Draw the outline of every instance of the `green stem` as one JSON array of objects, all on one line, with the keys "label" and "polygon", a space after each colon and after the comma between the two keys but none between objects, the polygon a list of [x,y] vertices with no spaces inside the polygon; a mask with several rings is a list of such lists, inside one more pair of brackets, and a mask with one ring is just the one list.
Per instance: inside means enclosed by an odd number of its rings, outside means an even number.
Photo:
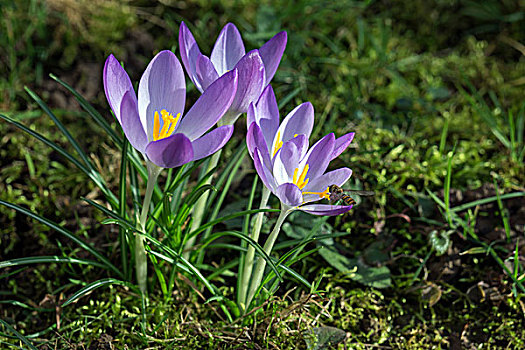
[{"label": "green stem", "polygon": [[[191,228],[190,232],[192,232],[199,228],[202,222],[208,199],[209,191],[207,191],[199,198],[194,207],[193,219]],[[208,173],[209,171],[217,166],[222,150],[222,149],[213,154],[204,173]],[[190,255],[191,251],[195,244],[196,236],[192,236],[194,237],[189,238],[185,245],[185,250],[183,254],[184,259],[188,260]],[[202,185],[211,184],[212,179],[213,175],[208,178],[208,180]]]},{"label": "green stem", "polygon": [[[147,260],[144,245],[144,235],[137,233],[135,235],[135,261],[137,282],[141,291],[145,294],[147,289]],[[139,222],[139,230],[144,233],[148,214],[152,196],[158,176],[162,168],[158,167],[147,160],[148,177],[147,186]]]},{"label": "green stem", "polygon": [[[270,255],[283,223],[286,217],[294,210],[289,207],[281,203],[282,208],[280,214],[270,235],[266,241],[263,248],[266,253]],[[260,257],[259,257],[253,273],[253,277],[251,281],[248,296],[246,300],[246,309],[250,305],[261,282],[266,264],[266,260]]]},{"label": "green stem", "polygon": [[[246,300],[248,288],[250,281],[250,277],[252,273],[255,253],[255,248],[251,245],[249,245],[245,258],[244,266],[242,276],[240,287],[239,304],[244,310],[246,306]],[[254,225],[252,232],[251,230],[250,238],[257,242],[258,242],[259,236],[263,221],[264,213],[258,213]],[[271,191],[264,186],[263,187],[262,195],[260,204],[259,209],[263,209],[266,207]]]}]

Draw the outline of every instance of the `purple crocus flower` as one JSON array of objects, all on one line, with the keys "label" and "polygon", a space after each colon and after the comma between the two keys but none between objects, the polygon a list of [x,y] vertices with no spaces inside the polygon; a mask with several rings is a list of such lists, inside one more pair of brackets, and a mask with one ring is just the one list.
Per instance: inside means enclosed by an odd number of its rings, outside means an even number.
[{"label": "purple crocus flower", "polygon": [[250,103],[256,102],[264,88],[272,79],[278,67],[286,45],[287,35],[284,31],[277,34],[267,42],[259,49],[245,53],[245,48],[240,33],[234,24],[228,23],[221,31],[209,58],[202,54],[193,36],[187,26],[182,21],[179,32],[179,43],[182,61],[191,79],[199,91],[203,92],[217,79],[233,69],[238,69],[239,75],[239,82],[236,96],[229,110],[221,121],[221,125],[233,124],[240,114],[247,112]]},{"label": "purple crocus flower", "polygon": [[253,159],[254,149],[258,148],[264,162],[268,168],[272,168],[277,153],[286,142],[292,140],[302,152],[306,152],[308,148],[308,140],[312,131],[314,119],[314,109],[310,102],[306,102],[298,106],[289,113],[279,125],[280,118],[277,104],[274,92],[271,85],[267,85],[256,104],[251,104],[248,110],[247,117],[248,132],[247,133],[247,144],[250,155]]},{"label": "purple crocus flower", "polygon": [[309,102],[303,103],[290,112],[280,125],[278,107],[272,87],[268,86],[262,94],[256,104],[251,104],[247,117],[248,126],[247,139],[247,146],[250,154],[254,160],[256,169],[266,187],[277,196],[285,206],[294,208],[319,215],[336,215],[350,210],[351,206],[315,205],[303,205],[324,198],[329,199],[328,187],[333,184],[341,186],[346,182],[351,175],[351,170],[347,168],[338,169],[324,174],[330,161],[338,156],[346,149],[353,139],[355,133],[349,133],[336,139],[333,133],[327,135],[308,150],[308,140],[312,130],[314,117],[314,108]]},{"label": "purple crocus flower", "polygon": [[103,74],[103,79],[106,97],[125,134],[132,146],[144,155],[146,159],[161,168],[173,168],[205,157],[218,151],[231,137],[234,128],[230,125],[221,126],[205,134],[224,114],[232,104],[237,89],[238,73],[236,69],[225,74],[214,82],[210,86],[183,117],[186,93],[185,77],[180,62],[171,51],[161,51],[150,62],[140,81],[138,89],[138,99],[133,88],[130,78],[114,56],[110,55],[106,61]]},{"label": "purple crocus flower", "polygon": [[302,148],[305,143],[304,141],[297,142],[296,138],[305,138],[305,135],[299,135],[293,139],[285,142],[276,155],[271,168],[264,162],[263,153],[256,146],[254,150],[254,163],[258,174],[266,187],[279,198],[284,208],[301,210],[316,215],[338,215],[349,211],[353,206],[321,204],[307,204],[324,198],[329,199],[330,195],[328,187],[333,184],[341,186],[350,178],[352,171],[347,168],[341,168],[325,173],[329,163],[339,151],[336,147],[336,142],[334,134],[330,133],[317,142],[306,152]]}]

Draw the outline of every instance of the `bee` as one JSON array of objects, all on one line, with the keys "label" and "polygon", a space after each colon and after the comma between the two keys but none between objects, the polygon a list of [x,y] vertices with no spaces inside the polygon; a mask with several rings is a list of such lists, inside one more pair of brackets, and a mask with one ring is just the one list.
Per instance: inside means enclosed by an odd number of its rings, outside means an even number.
[{"label": "bee", "polygon": [[349,206],[356,204],[355,200],[346,193],[351,193],[363,196],[369,196],[374,195],[374,191],[366,191],[348,190],[344,190],[340,187],[334,184],[329,186],[329,193],[330,201],[335,203],[335,202],[342,200],[344,204]]}]

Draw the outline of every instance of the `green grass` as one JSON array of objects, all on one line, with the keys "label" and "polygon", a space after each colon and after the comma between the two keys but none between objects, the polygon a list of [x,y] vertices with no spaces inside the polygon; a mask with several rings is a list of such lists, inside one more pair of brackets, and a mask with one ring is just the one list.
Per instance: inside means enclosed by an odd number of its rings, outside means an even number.
[{"label": "green grass", "polygon": [[[45,263],[1,268],[0,344],[16,349],[29,341],[38,349],[103,347],[109,343],[116,348],[242,348],[253,342],[252,348],[304,348],[315,327],[336,327],[346,332],[346,348],[368,349],[374,346],[409,349],[472,347],[487,349],[524,348],[523,263],[523,196],[509,197],[509,193],[524,192],[525,170],[523,163],[523,80],[525,64],[519,43],[524,43],[523,7],[512,1],[478,3],[452,0],[406,4],[380,1],[264,2],[196,1],[167,5],[142,2],[66,2],[30,0],[2,5],[0,52],[0,111],[59,145],[72,154],[82,154],[84,166],[97,171],[115,197],[132,203],[137,194],[119,197],[121,150],[103,130],[108,122],[94,121],[48,73],[58,76],[83,94],[117,131],[104,97],[100,75],[105,57],[111,52],[123,61],[135,82],[150,58],[161,49],[177,49],[178,24],[183,19],[191,28],[204,54],[208,54],[223,24],[233,21],[242,33],[247,49],[257,48],[280,29],[288,32],[288,47],[273,84],[283,116],[301,102],[312,101],[316,114],[313,139],[333,131],[338,136],[356,130],[355,148],[349,148],[332,166],[348,166],[354,170],[349,187],[376,191],[375,197],[364,197],[350,214],[328,220],[321,228],[334,236],[346,231],[328,243],[343,264],[356,258],[367,271],[386,267],[392,286],[384,288],[366,286],[353,270],[345,271],[316,252],[292,265],[294,270],[316,285],[319,293],[312,295],[294,280],[286,279],[272,299],[254,314],[233,323],[228,322],[217,299],[206,303],[193,288],[207,298],[212,296],[199,280],[181,270],[175,273],[173,294],[160,293],[154,273],[149,273],[157,291],[150,294],[145,314],[140,296],[126,286],[108,285],[113,274],[91,264],[74,263],[95,258],[46,225],[0,206],[0,261],[33,256],[57,256],[70,263]],[[80,200],[80,196],[104,202],[104,194],[79,168],[39,141],[2,120],[0,130],[0,200],[22,206],[65,227],[119,266],[122,232],[114,225],[101,225],[106,215]],[[229,268],[211,279],[224,297],[234,299],[237,266],[229,267],[230,257],[224,247],[236,241],[227,238],[206,254],[206,277],[219,265]],[[253,169],[246,161],[214,214],[220,217],[245,204],[250,194]],[[23,89],[25,85],[38,94],[78,143],[79,153]],[[91,282],[109,282],[64,307],[59,306]],[[243,117],[236,124],[235,138],[242,140],[245,130]],[[315,218],[297,218],[297,226],[311,227]],[[262,231],[267,234],[275,217],[270,213]],[[228,221],[227,230],[243,226],[242,221]],[[305,233],[292,227],[282,237]],[[190,86],[189,98],[195,100],[197,92]],[[231,159],[234,150],[227,148],[224,153]],[[307,250],[321,246],[311,242]]]}]

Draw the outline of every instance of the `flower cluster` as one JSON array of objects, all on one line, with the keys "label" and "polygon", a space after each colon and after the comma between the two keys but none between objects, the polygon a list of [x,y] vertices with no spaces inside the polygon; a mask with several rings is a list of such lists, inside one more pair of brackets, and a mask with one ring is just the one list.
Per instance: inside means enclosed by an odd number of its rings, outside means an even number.
[{"label": "flower cluster", "polygon": [[[161,51],[150,62],[140,80],[136,94],[130,78],[114,56],[110,55],[106,61],[103,74],[104,89],[108,102],[130,143],[146,160],[148,171],[148,182],[141,215],[137,224],[138,232],[144,232],[153,191],[157,177],[162,168],[173,168],[212,155],[208,165],[211,170],[218,162],[219,151],[231,137],[236,119],[243,113],[247,113],[247,128],[246,143],[256,170],[264,185],[261,208],[265,206],[271,192],[281,201],[281,213],[273,230],[264,245],[264,252],[270,254],[282,224],[288,214],[296,209],[318,215],[336,215],[349,211],[352,205],[334,205],[313,203],[323,199],[332,199],[330,187],[341,186],[350,178],[352,171],[346,167],[326,172],[330,162],[345,150],[354,137],[352,132],[336,139],[332,132],[310,146],[309,140],[314,124],[314,109],[309,101],[298,106],[280,122],[278,106],[271,82],[281,61],[287,42],[287,32],[280,32],[258,49],[246,52],[240,33],[233,24],[228,24],[222,29],[209,57],[202,54],[192,34],[184,22],[180,24],[179,45],[182,62],[191,80],[201,95],[185,114],[186,96],[186,81],[181,63],[172,51]],[[242,280],[238,304],[245,312],[257,295],[266,263],[264,259],[255,260],[254,247],[249,245],[240,275]],[[143,235],[136,233],[134,250],[138,285],[144,293],[147,288],[147,261]],[[199,228],[206,203],[207,192],[194,205],[192,231]],[[253,242],[257,242],[262,221],[260,213],[250,236]],[[195,237],[190,237],[184,249],[191,253]]]},{"label": "flower cluster", "polygon": [[[270,83],[281,60],[287,41],[286,31],[278,33],[259,49],[246,53],[241,36],[235,25],[229,23],[221,31],[209,57],[202,54],[194,37],[183,21],[179,33],[179,42],[182,61],[190,78],[202,95],[183,117],[186,91],[185,77],[180,62],[171,51],[162,51],[153,58],[140,80],[138,88],[138,99],[128,75],[113,55],[109,56],[104,67],[103,78],[106,96],[113,111],[131,145],[145,156],[146,160],[162,168],[173,168],[209,156],[224,146],[234,132],[232,125],[240,114],[247,113],[248,130],[247,145],[257,171],[265,186],[280,199],[284,206],[320,215],[336,215],[348,211],[352,206],[337,206],[322,204],[307,204],[330,196],[328,187],[333,184],[342,186],[351,175],[351,169],[343,168],[325,173],[330,161],[339,155],[352,140],[354,133],[348,134],[336,139],[333,134],[326,135],[309,149],[309,140],[314,120],[313,106],[308,102],[301,104],[289,113],[280,125],[276,98]],[[206,133],[217,122],[220,126]]]}]

